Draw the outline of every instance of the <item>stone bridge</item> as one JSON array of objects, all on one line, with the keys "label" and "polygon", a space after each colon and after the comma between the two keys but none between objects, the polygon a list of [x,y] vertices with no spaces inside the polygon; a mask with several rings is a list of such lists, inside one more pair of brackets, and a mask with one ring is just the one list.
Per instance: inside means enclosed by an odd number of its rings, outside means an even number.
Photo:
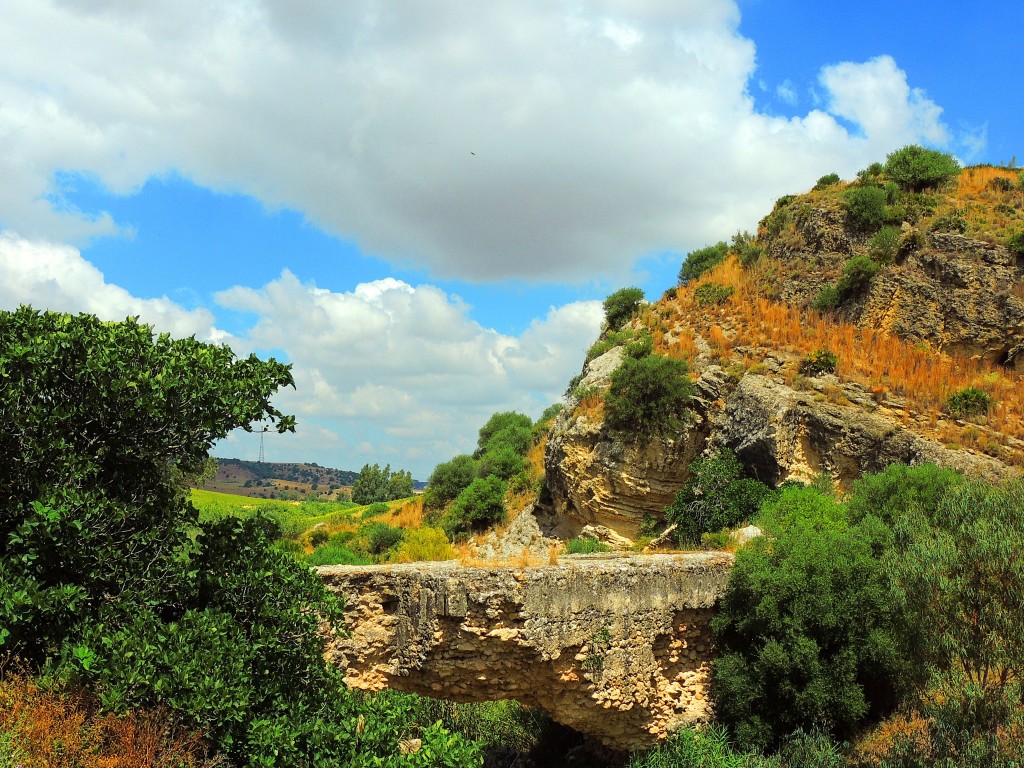
[{"label": "stone bridge", "polygon": [[558,564],[536,567],[473,567],[451,562],[372,566],[327,566],[317,569],[327,586],[347,599],[347,636],[332,640],[327,657],[346,670],[346,681],[351,687],[369,690],[388,688],[465,702],[510,699],[545,709],[553,719],[619,749],[647,748],[678,726],[708,720],[712,710],[708,689],[712,652],[709,623],[715,606],[725,588],[733,557],[722,552],[683,555],[609,556],[563,556]]}]

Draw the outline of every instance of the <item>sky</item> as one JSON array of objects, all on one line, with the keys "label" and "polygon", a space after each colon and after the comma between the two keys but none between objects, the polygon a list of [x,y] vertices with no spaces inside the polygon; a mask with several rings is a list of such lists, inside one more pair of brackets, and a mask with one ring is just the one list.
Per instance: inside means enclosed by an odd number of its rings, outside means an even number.
[{"label": "sky", "polygon": [[[1016,162],[1024,107],[1014,38],[1024,26],[1024,4],[1016,0],[917,3],[772,0],[519,0],[515,2],[364,0],[179,0],[173,4],[123,0],[0,0],[0,310],[25,305],[119,319],[135,314],[161,331],[230,345],[239,356],[252,352],[292,363],[296,387],[279,392],[274,404],[299,419],[295,435],[267,435],[267,461],[309,461],[344,469],[385,463],[425,480],[436,463],[474,448],[478,429],[494,411],[517,410],[536,417],[559,397],[601,329],[601,299],[616,288],[637,284],[653,299],[673,284],[685,253],[756,226],[778,196],[808,190],[819,176],[835,171],[845,178],[903,145],[918,143],[952,152],[965,164]],[[256,459],[260,438],[238,430],[215,447],[216,456]]]}]

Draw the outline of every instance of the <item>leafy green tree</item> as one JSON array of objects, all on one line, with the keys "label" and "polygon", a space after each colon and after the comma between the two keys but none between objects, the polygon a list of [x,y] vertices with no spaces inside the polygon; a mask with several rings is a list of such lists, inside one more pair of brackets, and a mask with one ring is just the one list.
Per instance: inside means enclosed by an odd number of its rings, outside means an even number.
[{"label": "leafy green tree", "polygon": [[[529,416],[514,411],[494,413],[479,431],[476,455],[477,459],[488,450],[496,445],[510,443],[517,447],[521,447],[521,452],[525,453],[529,446],[529,437],[533,424]],[[523,442],[523,435],[527,435],[526,442]]]},{"label": "leafy green tree", "polygon": [[731,727],[741,745],[763,747],[775,745],[796,728],[814,726],[841,737],[849,736],[870,714],[883,712],[895,704],[903,686],[914,681],[904,660],[900,615],[893,605],[881,556],[891,540],[891,530],[874,516],[850,526],[841,505],[815,488],[787,488],[765,504],[766,512],[759,521],[768,533],[740,551],[712,627],[720,654],[713,667],[719,716]]},{"label": "leafy green tree", "polygon": [[907,190],[916,191],[938,186],[959,174],[961,169],[959,164],[952,155],[916,145],[909,145],[888,154],[884,169],[885,175]]},{"label": "leafy green tree", "polygon": [[488,450],[481,458],[478,464],[478,476],[483,477],[494,475],[506,481],[521,472],[525,469],[525,460],[522,453],[517,450],[515,445],[508,443],[502,443]]},{"label": "leafy green tree", "polygon": [[698,278],[710,269],[725,260],[729,252],[729,247],[723,240],[715,244],[688,253],[681,267],[678,277],[680,284],[685,284]]},{"label": "leafy green tree", "polygon": [[886,212],[886,194],[883,189],[873,186],[855,186],[844,191],[843,197],[850,223],[854,228],[868,232],[873,232],[884,224]]},{"label": "leafy green tree", "polygon": [[954,471],[931,464],[924,464],[912,467],[904,464],[892,464],[880,472],[863,476],[854,483],[846,506],[852,522],[858,522],[872,514],[890,526],[909,515],[924,514],[930,517],[948,490],[962,481],[962,477]]},{"label": "leafy green tree", "polygon": [[456,498],[473,480],[477,475],[477,468],[476,461],[471,455],[457,455],[450,460],[437,465],[429,478],[427,487],[424,493],[424,504],[427,509],[441,509]]},{"label": "leafy green tree", "polygon": [[353,484],[352,491],[352,501],[357,504],[366,505],[394,500],[411,496],[413,492],[413,481],[410,473],[401,471],[392,472],[389,464],[382,468],[376,463],[372,465],[368,464],[363,466]]},{"label": "leafy green tree", "polygon": [[506,490],[506,483],[498,477],[492,475],[485,478],[476,478],[456,499],[441,521],[441,525],[450,538],[467,533],[472,530],[481,530],[503,521],[506,516],[504,497]]},{"label": "leafy green tree", "polygon": [[923,508],[897,525],[897,545],[887,563],[921,645],[922,654],[941,675],[962,678],[952,690],[952,705],[960,710],[957,720],[969,728],[992,729],[1004,719],[1020,699],[1020,681],[1024,671],[1024,624],[1019,620],[1024,613],[1024,560],[1019,556],[1024,549],[1024,483],[1018,480],[999,487],[980,481],[953,482],[934,509]]},{"label": "leafy green tree", "polygon": [[766,485],[744,475],[744,467],[732,451],[724,449],[708,457],[695,460],[689,466],[690,478],[677,494],[673,503],[665,509],[666,520],[677,526],[676,535],[681,545],[690,546],[699,543],[703,533],[717,531],[753,517],[770,490]]},{"label": "leafy green tree", "polygon": [[687,407],[693,395],[694,387],[688,376],[688,367],[684,361],[655,354],[639,358],[627,357],[619,368],[612,374],[610,387],[605,399],[606,422],[613,431],[634,436],[639,440],[648,439],[672,427],[685,423]]},{"label": "leafy green tree", "polygon": [[[234,429],[269,419],[281,431],[293,430],[294,420],[270,406],[269,396],[292,381],[288,366],[255,358],[237,359],[229,348],[161,335],[131,319],[118,323],[24,308],[0,314],[0,408],[5,428],[0,434],[0,552],[0,655],[19,656],[30,669],[98,692],[104,707],[114,710],[163,705],[188,727],[198,727],[236,765],[245,767],[398,764],[395,736],[408,726],[389,712],[367,709],[345,689],[340,671],[325,664],[321,621],[338,619],[340,607],[316,576],[267,540],[276,529],[265,520],[227,518],[201,526],[180,480],[201,470],[213,442]],[[480,766],[479,750],[442,730],[423,729],[424,749],[434,753],[449,747],[467,764]],[[363,715],[365,731],[357,737],[351,727]]]},{"label": "leafy green tree", "polygon": [[635,287],[627,287],[614,292],[604,299],[603,305],[606,323],[609,330],[618,330],[636,314],[644,298],[642,289]]}]

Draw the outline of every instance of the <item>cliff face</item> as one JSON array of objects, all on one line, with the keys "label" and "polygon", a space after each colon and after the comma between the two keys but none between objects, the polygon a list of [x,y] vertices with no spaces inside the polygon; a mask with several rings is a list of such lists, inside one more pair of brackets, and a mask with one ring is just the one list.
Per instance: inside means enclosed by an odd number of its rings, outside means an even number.
[{"label": "cliff face", "polygon": [[[955,205],[981,205],[987,192],[970,197],[915,196],[910,202],[920,208],[895,228],[896,244],[888,258],[878,259],[868,234],[855,230],[841,204],[841,189],[782,200],[763,222],[757,241],[763,256],[744,270],[735,260],[700,280],[733,284],[736,292],[721,303],[701,304],[692,285],[645,308],[626,330],[654,336],[656,352],[689,359],[697,391],[687,427],[644,442],[610,434],[594,396],[571,401],[552,427],[545,462],[550,505],[561,523],[561,535],[574,535],[586,524],[597,523],[632,537],[645,517],[660,518],[688,477],[688,465],[695,458],[725,447],[734,451],[753,476],[774,486],[791,479],[807,482],[825,472],[840,486],[892,463],[934,463],[993,479],[1014,475],[1024,463],[1024,414],[1007,405],[997,419],[956,417],[942,406],[954,385],[945,386],[931,362],[943,359],[946,372],[969,367],[982,389],[998,378],[1001,396],[1017,388],[1014,372],[1024,370],[1024,262],[1000,242],[982,239],[974,222],[966,235],[944,231],[936,222]],[[923,397],[884,353],[840,375],[809,375],[799,367],[805,353],[830,344],[830,337],[847,338],[847,355],[855,351],[857,334],[892,337],[906,342],[900,355],[917,356],[906,375],[931,380],[931,393]],[[872,256],[880,267],[869,285],[847,293],[834,310],[822,316],[809,308],[822,287],[837,284],[852,256]],[[578,392],[603,391],[622,358],[622,348],[614,348],[586,365]],[[886,374],[873,377],[872,367]]]}]

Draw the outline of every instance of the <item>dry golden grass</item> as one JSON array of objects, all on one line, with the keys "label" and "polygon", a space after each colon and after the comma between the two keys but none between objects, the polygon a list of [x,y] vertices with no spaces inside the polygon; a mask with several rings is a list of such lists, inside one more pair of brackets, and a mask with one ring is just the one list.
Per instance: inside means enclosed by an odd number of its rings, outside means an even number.
[{"label": "dry golden grass", "polygon": [[[994,454],[999,441],[990,433],[995,432],[1016,438],[1024,438],[1024,392],[1019,374],[973,359],[954,356],[877,331],[835,321],[812,310],[804,310],[765,298],[759,289],[753,272],[744,270],[735,258],[729,258],[697,282],[679,290],[673,306],[694,332],[701,334],[723,357],[735,346],[776,349],[802,356],[823,347],[838,355],[837,375],[844,380],[859,382],[880,401],[889,393],[905,399],[907,411],[924,415],[934,425],[950,393],[973,385],[989,394],[995,404],[987,419],[986,442],[982,449]],[[705,314],[694,303],[693,292],[701,284],[711,281],[732,287],[735,292],[728,305],[728,324],[732,332],[729,339],[721,328],[727,318]],[[659,352],[682,356],[678,344]],[[786,370],[787,383],[794,384],[797,375],[795,370]],[[1006,460],[1018,460],[1007,455]]]},{"label": "dry golden grass", "polygon": [[395,527],[408,528],[417,528],[423,526],[424,510],[422,496],[417,496],[398,505],[392,504],[391,508],[387,514],[380,517],[381,521]]},{"label": "dry golden grass", "polygon": [[158,710],[131,713],[121,716],[99,714],[97,704],[88,696],[42,690],[29,677],[16,673],[9,673],[0,680],[0,732],[12,733],[14,743],[21,753],[16,756],[20,768],[211,768],[224,762],[209,758],[206,747],[198,734],[177,728],[166,712]]}]

